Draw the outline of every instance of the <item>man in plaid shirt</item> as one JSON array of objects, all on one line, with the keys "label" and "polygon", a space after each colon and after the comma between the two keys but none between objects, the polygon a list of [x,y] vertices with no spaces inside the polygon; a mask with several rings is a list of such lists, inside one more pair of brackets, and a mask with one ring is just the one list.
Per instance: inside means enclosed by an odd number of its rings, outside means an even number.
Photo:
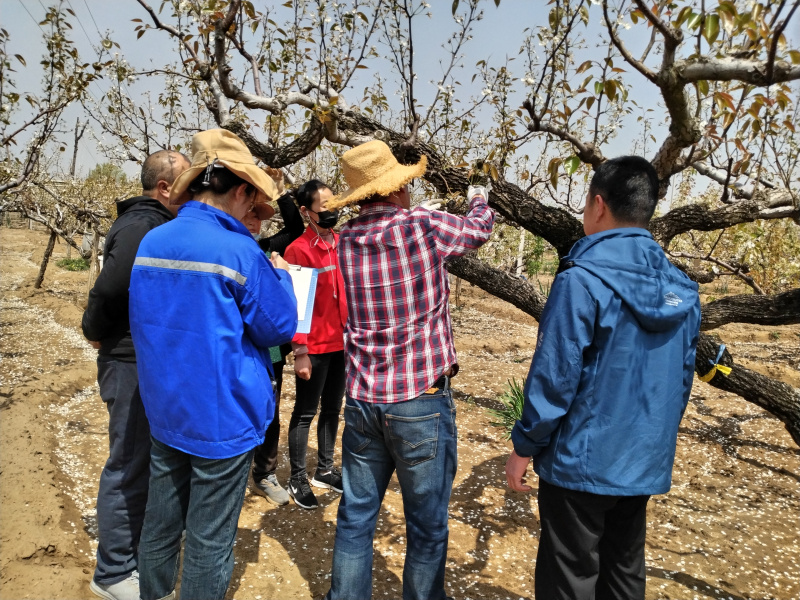
[{"label": "man in plaid shirt", "polygon": [[361,214],[344,225],[340,231],[339,264],[344,279],[348,313],[345,341],[347,375],[345,425],[342,441],[343,495],[339,505],[329,600],[370,600],[372,593],[373,540],[378,513],[392,473],[396,471],[403,496],[408,541],[403,579],[403,600],[445,600],[444,577],[448,539],[448,506],[457,464],[456,412],[449,380],[458,370],[448,304],[449,290],[446,261],[478,248],[490,238],[494,219],[483,188],[469,188],[470,210],[464,218],[420,207],[410,211],[409,181],[425,173],[426,156],[415,165],[400,165],[384,142],[372,141],[344,153],[341,167],[350,189],[327,204],[330,210],[359,201]]}]

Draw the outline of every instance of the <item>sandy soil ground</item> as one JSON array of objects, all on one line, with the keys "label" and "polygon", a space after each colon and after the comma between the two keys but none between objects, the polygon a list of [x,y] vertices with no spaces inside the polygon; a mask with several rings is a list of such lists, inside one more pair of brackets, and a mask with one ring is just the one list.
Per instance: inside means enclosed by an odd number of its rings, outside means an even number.
[{"label": "sandy soil ground", "polygon": [[[47,240],[43,232],[4,228],[0,230],[0,353],[0,598],[78,599],[93,598],[88,586],[93,569],[96,544],[95,501],[98,477],[107,453],[107,414],[96,390],[95,354],[81,337],[79,325],[87,286],[87,274],[66,272],[51,263],[41,290],[31,287]],[[647,550],[648,599],[800,599],[800,453],[778,420],[753,405],[696,381],[679,438],[672,491],[649,502]],[[458,398],[459,466],[451,506],[451,532],[447,579],[448,592],[458,599],[531,599],[539,525],[535,491],[527,495],[510,492],[504,484],[503,468],[510,446],[491,425],[487,409],[494,407],[507,379],[525,377],[536,337],[536,322],[512,307],[466,285],[463,306],[452,311],[462,372],[454,383]],[[324,593],[328,588],[338,495],[320,493],[321,509],[307,512],[292,505],[276,508],[249,490],[239,524],[235,569],[228,597],[244,599],[308,599]],[[719,331],[724,340],[747,365],[800,386],[800,327],[766,328],[730,325]],[[387,494],[376,534],[374,576],[375,598],[400,598],[405,539],[399,491],[395,481]],[[287,424],[295,386],[288,367],[280,422]],[[288,475],[288,458],[283,444],[278,476],[284,482]],[[64,256],[64,245],[57,246],[53,261]]]}]

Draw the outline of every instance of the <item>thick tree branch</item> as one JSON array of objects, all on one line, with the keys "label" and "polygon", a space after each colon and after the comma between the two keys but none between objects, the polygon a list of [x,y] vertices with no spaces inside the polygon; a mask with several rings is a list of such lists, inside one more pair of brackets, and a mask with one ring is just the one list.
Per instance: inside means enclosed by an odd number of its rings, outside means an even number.
[{"label": "thick tree branch", "polygon": [[[709,383],[714,387],[736,394],[769,412],[782,421],[795,443],[800,446],[800,390],[789,385],[735,364],[730,354],[726,349],[719,364],[733,368],[728,377],[718,372]],[[720,342],[709,334],[701,333],[697,349],[696,362],[696,372],[700,375],[706,375],[711,369],[711,365],[716,359]]]},{"label": "thick tree branch", "polygon": [[256,139],[245,124],[239,121],[232,120],[223,127],[239,136],[245,143],[253,155],[261,160],[267,165],[274,168],[281,168],[295,163],[314,152],[325,137],[325,129],[319,119],[312,115],[307,128],[289,144],[276,148],[263,143]]},{"label": "thick tree branch", "polygon": [[775,208],[764,205],[763,198],[758,198],[742,200],[716,209],[710,209],[708,205],[698,203],[679,207],[672,210],[665,215],[651,220],[649,228],[654,237],[663,247],[667,247],[669,243],[676,235],[693,230],[706,231],[712,231],[738,224],[750,222],[759,219],[792,218],[796,219],[800,218],[800,204]]},{"label": "thick tree branch", "polygon": [[717,58],[703,57],[677,61],[674,66],[677,78],[682,83],[690,83],[702,80],[715,81],[739,81],[753,85],[764,86],[800,79],[800,65],[795,65],[782,61],[775,62],[772,77],[768,78],[767,62],[740,58],[722,56]]},{"label": "thick tree branch", "polygon": [[539,320],[547,298],[524,280],[489,266],[473,255],[467,255],[454,260],[447,263],[447,268],[450,273],[472,283],[491,294],[508,302]]},{"label": "thick tree branch", "polygon": [[725,297],[703,305],[702,314],[701,330],[707,331],[729,323],[746,323],[771,326],[775,325],[800,324],[800,289],[794,289],[786,292],[774,295],[738,295]]}]

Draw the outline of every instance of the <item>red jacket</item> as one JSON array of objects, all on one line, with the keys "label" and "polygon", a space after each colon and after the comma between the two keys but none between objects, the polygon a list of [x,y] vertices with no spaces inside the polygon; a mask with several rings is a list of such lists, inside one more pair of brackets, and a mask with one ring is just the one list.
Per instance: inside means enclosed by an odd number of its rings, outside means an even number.
[{"label": "red jacket", "polygon": [[305,344],[310,354],[318,354],[344,350],[344,329],[347,319],[347,310],[342,276],[338,266],[338,235],[334,234],[333,246],[329,246],[323,239],[319,238],[310,225],[301,236],[289,245],[285,252],[284,257],[288,263],[305,267],[319,268],[310,334],[297,333],[292,341],[297,344]]}]

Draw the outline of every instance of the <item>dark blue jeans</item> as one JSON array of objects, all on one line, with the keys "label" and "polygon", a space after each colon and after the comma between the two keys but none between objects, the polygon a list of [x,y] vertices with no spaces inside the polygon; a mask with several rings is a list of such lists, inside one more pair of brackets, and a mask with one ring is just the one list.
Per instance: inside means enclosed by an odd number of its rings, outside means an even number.
[{"label": "dark blue jeans", "polygon": [[142,600],[158,600],[170,594],[177,583],[182,530],[186,530],[181,588],[181,597],[193,600],[220,600],[224,598],[231,578],[234,563],[233,550],[239,515],[242,507],[253,450],[228,459],[208,459],[186,454],[152,438],[151,475],[147,507],[139,550],[140,594]]},{"label": "dark blue jeans", "polygon": [[107,407],[109,415],[109,455],[100,477],[97,505],[98,538],[97,563],[94,578],[98,583],[112,584],[127,578],[137,567],[137,555],[148,492],[150,453],[150,430],[139,392],[136,362],[125,362],[102,357],[97,360],[100,394]]},{"label": "dark blue jeans", "polygon": [[373,540],[380,507],[391,476],[396,471],[401,488],[406,524],[407,549],[403,575],[403,600],[445,600],[444,575],[448,542],[448,506],[457,466],[456,411],[451,391],[447,390],[394,404],[369,403],[347,398],[345,408],[345,427],[342,440],[344,494],[339,504],[332,570],[332,586],[327,600],[369,600],[372,595]]}]

